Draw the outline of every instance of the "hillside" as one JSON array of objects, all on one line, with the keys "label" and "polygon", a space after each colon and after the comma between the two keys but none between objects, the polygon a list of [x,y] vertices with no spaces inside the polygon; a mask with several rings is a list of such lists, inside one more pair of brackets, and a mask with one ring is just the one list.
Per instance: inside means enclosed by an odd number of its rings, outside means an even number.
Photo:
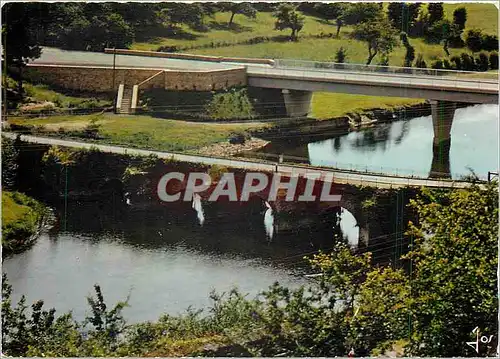
[{"label": "hillside", "polygon": [[[183,25],[176,35],[168,37],[159,36],[148,42],[136,42],[132,45],[132,49],[149,50],[156,50],[161,46],[174,46],[183,52],[229,56],[277,58],[290,58],[319,61],[333,61],[335,52],[341,47],[347,48],[347,62],[356,63],[362,63],[366,61],[367,52],[365,43],[348,38],[353,27],[347,26],[342,28],[340,38],[317,38],[337,33],[335,24],[312,16],[305,15],[304,27],[300,33],[300,41],[296,43],[289,42],[287,36],[289,31],[280,31],[274,30],[274,19],[270,12],[259,12],[254,20],[241,15],[236,15],[233,26],[228,28],[229,13],[216,13],[214,17],[204,20],[209,29],[204,32],[195,31]],[[444,4],[445,16],[451,20],[455,8],[462,6],[466,7],[468,14],[466,29],[477,28],[487,33],[498,34],[498,9],[492,4]],[[417,54],[421,53],[426,61],[431,61],[446,56],[441,45],[427,44],[420,37],[409,40],[415,48]],[[403,60],[405,51],[404,46],[399,46],[391,54],[389,59],[390,65],[400,66]],[[242,42],[259,37],[268,37],[266,42],[250,44],[242,44]],[[451,56],[458,55],[468,49],[450,49]],[[214,43],[213,47],[199,48]],[[373,63],[377,63],[380,59],[376,57]]]}]

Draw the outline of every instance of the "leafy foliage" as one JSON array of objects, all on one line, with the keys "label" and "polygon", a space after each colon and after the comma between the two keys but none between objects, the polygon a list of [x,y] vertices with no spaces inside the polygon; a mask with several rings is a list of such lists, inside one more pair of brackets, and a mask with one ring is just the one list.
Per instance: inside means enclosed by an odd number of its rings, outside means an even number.
[{"label": "leafy foliage", "polygon": [[304,16],[299,13],[294,6],[290,4],[284,3],[279,6],[274,14],[276,18],[275,29],[279,30],[283,30],[288,28],[292,31],[290,36],[290,40],[297,41],[298,35],[304,24]]},{"label": "leafy foliage", "polygon": [[368,56],[366,64],[369,65],[377,54],[380,53],[387,56],[394,48],[398,43],[397,31],[394,29],[386,18],[379,18],[374,21],[364,22],[356,25],[351,35],[355,39],[366,42],[368,49]]},{"label": "leafy foliage", "polygon": [[[498,207],[497,183],[457,190],[422,190],[422,194],[410,202],[418,217],[418,221],[409,225],[410,252],[403,257],[407,265],[398,269],[387,266],[373,267],[370,253],[356,253],[340,242],[330,254],[320,253],[310,258],[311,267],[320,278],[299,289],[290,289],[276,283],[252,300],[235,290],[220,295],[211,293],[213,303],[208,312],[190,309],[182,316],[163,315],[157,322],[126,325],[122,312],[128,300],[108,309],[99,286],[95,286],[96,297],[87,298],[92,312],[82,324],[76,323],[69,314],[56,317],[54,310],[44,311],[42,302],[35,303],[29,318],[24,297],[15,308],[10,301],[11,289],[4,276],[2,306],[2,336],[4,351],[7,355],[70,356],[279,356],[345,356],[352,348],[357,356],[383,355],[388,350],[405,351],[405,355],[432,356],[464,356],[475,354],[463,343],[472,340],[471,331],[478,324],[482,333],[495,333],[497,322],[496,254]],[[495,347],[485,345],[479,355],[493,355]]]},{"label": "leafy foliage", "polygon": [[[497,333],[497,289],[496,282],[498,219],[498,196],[497,183],[490,183],[482,189],[475,185],[471,189],[450,192],[438,191],[423,191],[423,195],[410,203],[419,214],[419,225],[410,225],[409,235],[414,239],[415,247],[406,258],[413,260],[414,268],[412,280],[412,291],[416,294],[412,301],[413,327],[412,343],[408,349],[413,355],[430,356],[462,356],[475,355],[472,349],[462,344],[472,340],[471,331],[478,325],[483,333]],[[494,355],[496,349],[485,345],[481,354]]]},{"label": "leafy foliage", "polygon": [[257,12],[251,3],[218,3],[219,6],[222,11],[226,11],[231,13],[230,19],[228,23],[230,25],[232,25],[234,17],[237,14],[241,14],[247,17],[251,18],[255,18]]}]

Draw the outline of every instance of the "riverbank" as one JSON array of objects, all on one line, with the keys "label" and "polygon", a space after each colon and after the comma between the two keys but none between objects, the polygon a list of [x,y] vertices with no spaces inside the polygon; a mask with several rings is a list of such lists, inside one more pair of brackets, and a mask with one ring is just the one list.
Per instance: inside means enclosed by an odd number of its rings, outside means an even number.
[{"label": "riverbank", "polygon": [[29,248],[36,240],[47,218],[48,211],[46,207],[36,200],[24,194],[17,192],[2,191],[2,255],[4,258],[13,254],[21,252]]}]

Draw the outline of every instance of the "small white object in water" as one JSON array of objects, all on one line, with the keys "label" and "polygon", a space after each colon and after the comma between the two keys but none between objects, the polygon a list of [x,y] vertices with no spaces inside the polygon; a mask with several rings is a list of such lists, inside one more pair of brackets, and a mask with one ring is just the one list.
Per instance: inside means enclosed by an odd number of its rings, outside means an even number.
[{"label": "small white object in water", "polygon": [[197,212],[197,215],[200,225],[203,226],[205,220],[202,206],[201,197],[197,194],[195,193],[193,196],[192,208]]},{"label": "small white object in water", "polygon": [[268,202],[266,200],[265,204],[268,209],[266,211],[264,217],[264,224],[267,236],[268,236],[269,240],[271,240],[273,236],[274,232],[274,217],[273,213],[272,208]]}]

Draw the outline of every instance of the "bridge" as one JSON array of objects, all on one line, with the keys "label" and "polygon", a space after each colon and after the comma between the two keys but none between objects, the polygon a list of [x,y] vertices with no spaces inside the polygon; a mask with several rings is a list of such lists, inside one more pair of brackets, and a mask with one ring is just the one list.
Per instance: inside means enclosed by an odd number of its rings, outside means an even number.
[{"label": "bridge", "polygon": [[136,111],[141,90],[152,88],[183,90],[211,91],[234,86],[248,86],[259,90],[264,102],[282,103],[289,117],[303,117],[310,113],[312,93],[317,91],[369,95],[428,99],[431,104],[434,132],[432,169],[430,174],[449,173],[449,152],[451,144],[451,129],[457,102],[476,104],[498,104],[498,75],[489,73],[348,64],[341,64],[291,60],[250,59],[115,49],[106,49],[105,53],[94,53],[44,48],[41,57],[28,65],[28,75],[36,73],[35,78],[76,89],[95,91],[117,91],[117,109],[119,113],[132,113]]},{"label": "bridge", "polygon": [[367,172],[300,165],[286,164],[278,164],[274,162],[262,160],[249,160],[196,155],[174,152],[147,150],[128,147],[107,145],[81,141],[65,140],[55,138],[27,135],[22,135],[12,132],[5,132],[1,135],[14,140],[19,137],[20,141],[39,144],[89,150],[95,149],[102,152],[145,157],[153,155],[159,158],[188,163],[223,166],[228,168],[271,173],[275,172],[287,177],[304,177],[313,173],[318,174],[323,178],[333,175],[333,182],[339,184],[364,185],[383,188],[422,187],[445,188],[465,188],[470,186],[470,182],[459,180],[424,178],[409,176],[386,175]]}]

